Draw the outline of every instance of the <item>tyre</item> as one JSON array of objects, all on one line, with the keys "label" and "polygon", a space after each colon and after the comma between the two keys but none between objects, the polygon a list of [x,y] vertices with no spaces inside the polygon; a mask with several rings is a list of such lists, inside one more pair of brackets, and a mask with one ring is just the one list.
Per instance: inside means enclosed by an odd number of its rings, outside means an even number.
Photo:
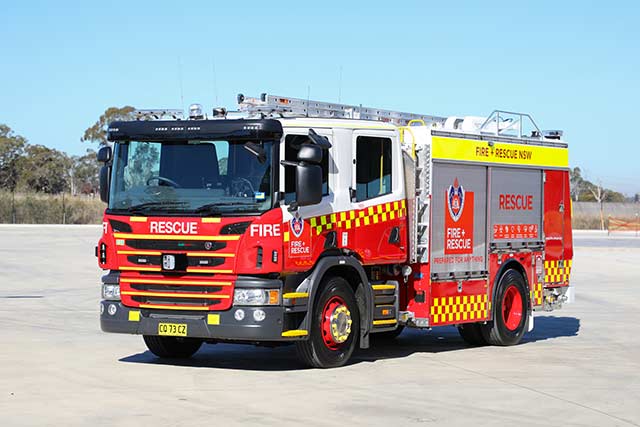
[{"label": "tyre", "polygon": [[143,338],[148,349],[155,355],[161,358],[189,358],[198,351],[202,344],[202,340],[199,339],[161,336],[144,335]]},{"label": "tyre", "polygon": [[487,344],[487,342],[484,337],[481,330],[481,324],[477,323],[468,323],[457,326],[457,328],[460,335],[467,344],[474,346],[483,346]]},{"label": "tyre", "polygon": [[488,344],[503,346],[515,345],[519,343],[527,329],[529,310],[529,302],[527,298],[527,289],[524,279],[520,273],[511,269],[506,271],[500,279],[497,286],[493,308],[493,321],[481,326],[482,335]]},{"label": "tyre", "polygon": [[308,340],[296,342],[296,350],[299,357],[304,363],[312,367],[321,368],[332,368],[344,365],[350,358],[357,344],[360,331],[360,320],[359,311],[355,296],[349,284],[344,278],[333,276],[323,280],[318,296],[315,300],[311,315],[311,324]]}]

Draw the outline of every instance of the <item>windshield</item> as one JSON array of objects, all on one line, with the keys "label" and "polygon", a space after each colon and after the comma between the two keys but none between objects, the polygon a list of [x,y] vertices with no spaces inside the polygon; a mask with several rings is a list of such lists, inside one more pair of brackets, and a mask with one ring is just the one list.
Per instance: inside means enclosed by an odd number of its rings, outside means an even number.
[{"label": "windshield", "polygon": [[118,143],[115,148],[109,203],[109,209],[117,211],[152,213],[238,214],[259,214],[272,207],[272,182],[271,175],[272,141],[213,141],[153,142],[141,142],[135,141]]}]

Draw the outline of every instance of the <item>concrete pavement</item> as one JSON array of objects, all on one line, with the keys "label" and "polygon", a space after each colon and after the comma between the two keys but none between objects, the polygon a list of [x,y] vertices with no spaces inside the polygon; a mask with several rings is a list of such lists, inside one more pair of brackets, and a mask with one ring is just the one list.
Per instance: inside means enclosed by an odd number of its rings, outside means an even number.
[{"label": "concrete pavement", "polygon": [[577,290],[576,303],[553,313],[536,313],[535,329],[516,347],[466,348],[454,328],[439,328],[429,332],[406,330],[395,343],[359,352],[349,366],[331,370],[303,369],[297,361],[293,347],[267,348],[221,344],[204,346],[190,362],[162,363],[147,351],[141,337],[101,333],[98,321],[99,282],[100,272],[92,252],[100,232],[100,227],[0,226],[0,425],[231,425],[318,425],[322,426],[483,425],[640,425],[640,335],[635,329],[640,318],[640,238],[583,233],[575,234],[576,255],[571,278]]}]

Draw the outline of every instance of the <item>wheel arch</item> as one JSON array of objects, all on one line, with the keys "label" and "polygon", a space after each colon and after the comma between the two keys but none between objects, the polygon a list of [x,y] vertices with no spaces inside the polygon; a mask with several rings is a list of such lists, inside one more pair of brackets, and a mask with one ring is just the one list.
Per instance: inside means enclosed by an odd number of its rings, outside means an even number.
[{"label": "wheel arch", "polygon": [[309,296],[308,301],[307,312],[301,326],[305,330],[310,330],[314,304],[317,296],[321,288],[321,284],[324,278],[330,275],[334,275],[344,278],[349,284],[354,292],[358,305],[360,317],[360,348],[368,348],[369,334],[371,330],[372,324],[374,300],[372,288],[368,285],[368,278],[362,265],[356,258],[349,256],[325,256],[318,260],[311,273],[301,284],[298,288],[299,291],[307,292]]},{"label": "wheel arch", "polygon": [[[529,310],[533,307],[531,305],[530,286],[529,281],[527,276],[526,271],[522,264],[516,259],[509,259],[508,261],[504,262],[498,271],[494,278],[492,286],[491,295],[491,303],[493,308],[495,305],[496,295],[499,282],[504,274],[509,270],[514,270],[520,274],[523,278],[527,292],[525,292],[526,303]],[[493,309],[490,312],[490,320],[493,320]]]}]

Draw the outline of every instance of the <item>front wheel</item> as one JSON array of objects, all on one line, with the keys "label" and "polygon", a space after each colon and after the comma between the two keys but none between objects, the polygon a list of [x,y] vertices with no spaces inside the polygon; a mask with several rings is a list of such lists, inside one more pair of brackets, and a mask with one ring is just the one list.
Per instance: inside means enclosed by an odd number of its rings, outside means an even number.
[{"label": "front wheel", "polygon": [[527,288],[523,276],[517,271],[510,269],[505,272],[499,281],[496,289],[493,316],[493,321],[481,326],[482,335],[489,344],[504,346],[514,345],[520,342],[527,328],[529,311],[529,305],[527,297]]},{"label": "front wheel", "polygon": [[320,292],[316,300],[311,314],[312,318],[308,340],[296,342],[296,350],[301,360],[307,365],[318,368],[332,368],[344,365],[349,359],[353,352],[358,341],[358,335],[360,331],[359,311],[354,293],[349,284],[344,278],[335,276],[323,280]]},{"label": "front wheel", "polygon": [[161,358],[189,358],[198,351],[202,344],[202,340],[191,338],[187,338],[160,336],[143,335],[143,338],[145,343],[150,351],[157,356]]}]

